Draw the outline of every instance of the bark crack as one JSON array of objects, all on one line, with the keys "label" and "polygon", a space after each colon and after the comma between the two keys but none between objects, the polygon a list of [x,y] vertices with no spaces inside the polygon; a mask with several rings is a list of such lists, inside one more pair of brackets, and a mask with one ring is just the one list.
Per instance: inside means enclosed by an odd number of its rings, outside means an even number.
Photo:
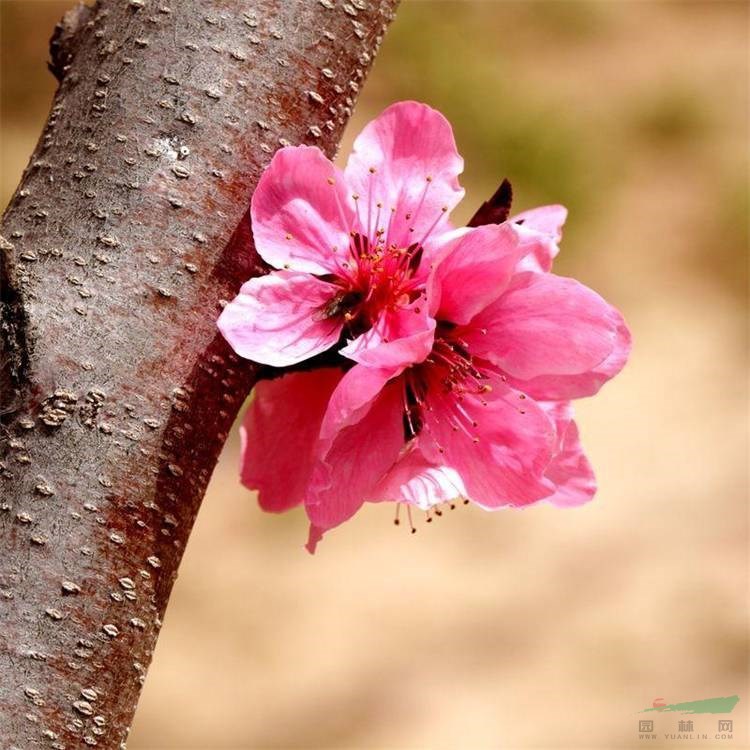
[{"label": "bark crack", "polygon": [[0,362],[0,416],[14,410],[14,404],[23,384],[28,376],[30,365],[30,354],[27,335],[29,322],[27,312],[23,304],[15,258],[15,247],[0,235],[0,350],[2,358]]}]

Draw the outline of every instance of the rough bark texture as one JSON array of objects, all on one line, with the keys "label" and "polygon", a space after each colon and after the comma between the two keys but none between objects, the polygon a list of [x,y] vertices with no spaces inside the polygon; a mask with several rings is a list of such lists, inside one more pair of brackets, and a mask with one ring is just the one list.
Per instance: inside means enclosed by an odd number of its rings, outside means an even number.
[{"label": "rough bark texture", "polygon": [[2,222],[0,409],[0,747],[118,747],[127,733],[188,534],[226,434],[258,371],[236,359],[213,325],[223,301],[231,298],[243,280],[264,270],[252,248],[246,211],[255,181],[279,144],[306,142],[332,153],[397,0],[104,0],[70,12],[55,32],[50,68],[61,81],[45,131]]}]

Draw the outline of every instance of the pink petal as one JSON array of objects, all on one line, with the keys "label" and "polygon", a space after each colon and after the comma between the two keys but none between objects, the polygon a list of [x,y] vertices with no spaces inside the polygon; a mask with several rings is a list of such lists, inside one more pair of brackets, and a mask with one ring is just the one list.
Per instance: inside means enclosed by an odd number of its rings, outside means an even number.
[{"label": "pink petal", "polygon": [[555,422],[557,431],[557,442],[556,453],[544,474],[556,487],[554,494],[544,499],[560,507],[571,507],[580,505],[592,499],[596,492],[596,479],[592,468],[582,449],[577,426],[573,419],[573,411],[569,402],[558,402],[547,404],[541,404]]},{"label": "pink petal", "polygon": [[549,495],[552,487],[542,476],[551,458],[555,436],[553,424],[537,404],[497,379],[492,385],[492,391],[484,394],[485,404],[479,396],[465,395],[459,402],[454,393],[442,390],[439,383],[431,384],[427,397],[430,408],[425,411],[424,433],[419,436],[426,458],[435,464],[449,466],[461,476],[469,499],[489,510],[508,505],[526,505]]},{"label": "pink petal", "polygon": [[359,363],[374,367],[387,368],[392,371],[391,376],[399,373],[406,367],[423,361],[431,351],[434,339],[435,320],[428,315],[426,299],[420,297],[415,302],[403,307],[385,309],[373,327],[340,350],[341,354]]},{"label": "pink petal", "polygon": [[525,381],[539,376],[584,374],[594,370],[613,354],[618,345],[618,313],[595,292],[574,280],[547,274],[524,272],[516,276],[500,299],[480,313],[462,333],[473,355],[486,358],[514,378]]},{"label": "pink petal", "polygon": [[[335,432],[331,432],[331,421],[327,422],[327,431],[321,430],[321,439],[318,445],[318,460],[313,469],[305,505],[311,523],[321,533],[342,523],[353,515],[368,497],[372,497],[375,488],[395,462],[404,444],[402,393],[402,386],[397,380],[384,385],[365,406],[357,406],[351,411],[337,409],[333,397],[330,402],[337,411],[341,428]],[[349,378],[348,392],[359,391],[358,382],[361,376],[362,388],[371,392],[371,369],[356,365],[344,378]]]},{"label": "pink petal", "polygon": [[244,417],[240,431],[242,444],[241,455],[241,481],[247,488],[259,491],[258,500],[265,511],[281,512],[301,503],[307,491],[313,462],[314,450],[323,416],[330,396],[341,379],[342,371],[335,369],[319,369],[308,373],[291,373],[277,379],[261,381],[255,388],[253,399]]},{"label": "pink petal", "polygon": [[285,268],[317,274],[326,274],[335,270],[334,247],[342,254],[348,250],[354,213],[350,196],[341,173],[316,147],[298,146],[283,148],[277,151],[261,178],[252,197],[251,210],[253,235],[256,249],[263,259],[276,268]]},{"label": "pink petal", "polygon": [[420,286],[427,284],[430,276],[439,263],[450,251],[462,237],[474,231],[474,229],[466,226],[454,228],[449,220],[441,228],[440,232],[434,232],[422,246],[423,250],[421,263],[414,273],[413,278],[416,284]]},{"label": "pink petal", "polygon": [[462,234],[452,245],[445,249],[442,259],[438,261],[430,282],[430,312],[437,320],[459,324],[466,324],[479,312],[498,299],[510,282],[515,267],[523,252],[518,231],[510,224],[505,223],[498,225],[484,225]]},{"label": "pink petal", "polygon": [[520,213],[510,218],[509,221],[520,225],[527,229],[531,229],[548,235],[555,241],[559,242],[562,237],[562,229],[567,218],[568,213],[566,208],[561,205],[549,205],[528,210]]},{"label": "pink petal", "polygon": [[533,251],[524,256],[519,262],[517,271],[528,270],[540,272],[548,272],[551,268],[553,260],[559,252],[559,243],[562,236],[562,228],[567,217],[567,209],[559,205],[550,205],[526,211],[510,218],[510,222],[515,224],[520,230],[525,242],[533,246]]},{"label": "pink petal", "polygon": [[[458,154],[451,127],[443,115],[424,104],[407,101],[394,104],[366,126],[356,140],[345,170],[348,185],[359,197],[360,217],[368,235],[380,228],[388,228],[389,241],[403,247],[422,241],[432,228],[437,232],[445,227],[448,214],[465,194],[458,182],[458,176],[463,170],[463,160]],[[377,222],[378,202],[382,204],[379,223]]]},{"label": "pink petal", "polygon": [[439,466],[428,462],[418,447],[418,439],[413,441],[395,465],[383,479],[374,491],[373,501],[387,501],[404,502],[426,511],[434,506],[466,495],[466,491],[459,475],[455,470],[445,466]]},{"label": "pink petal", "polygon": [[615,329],[615,342],[611,352],[604,360],[589,371],[577,374],[540,375],[529,380],[509,379],[510,384],[538,400],[563,400],[580,398],[596,394],[605,383],[620,372],[626,363],[631,350],[631,334],[619,312],[615,308],[610,308],[610,320]]},{"label": "pink petal", "polygon": [[324,455],[340,432],[350,426],[357,424],[371,409],[374,401],[394,374],[393,369],[355,366],[345,374],[331,395],[320,430],[320,441],[318,452]]},{"label": "pink petal", "polygon": [[338,291],[337,287],[306,273],[287,271],[277,271],[264,276],[251,279],[242,286],[237,297],[225,307],[217,322],[219,329],[238,355],[256,362],[278,367],[295,364],[328,349],[337,343],[341,330],[341,322],[323,317],[321,310]]}]

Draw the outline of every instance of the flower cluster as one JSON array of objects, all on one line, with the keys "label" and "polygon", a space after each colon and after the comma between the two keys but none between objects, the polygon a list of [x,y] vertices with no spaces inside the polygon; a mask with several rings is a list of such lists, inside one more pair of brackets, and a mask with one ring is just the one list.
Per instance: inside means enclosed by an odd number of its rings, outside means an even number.
[{"label": "flower cluster", "polygon": [[343,172],[317,149],[303,146],[281,148],[262,176],[252,199],[251,216],[256,251],[276,270],[248,281],[218,319],[221,332],[239,356],[278,368],[307,364],[259,383],[242,426],[242,482],[258,492],[262,508],[277,512],[303,504],[311,522],[308,550],[312,551],[324,532],[346,521],[367,501],[392,501],[428,511],[461,496],[486,509],[527,505],[543,499],[564,507],[589,501],[596,489],[593,472],[582,450],[570,401],[593,394],[626,363],[631,339],[620,313],[584,284],[550,273],[567,211],[559,205],[535,209],[495,223],[455,229],[448,216],[464,195],[457,179],[463,168],[449,123],[440,113],[418,102],[400,102],[390,107],[360,133]]}]

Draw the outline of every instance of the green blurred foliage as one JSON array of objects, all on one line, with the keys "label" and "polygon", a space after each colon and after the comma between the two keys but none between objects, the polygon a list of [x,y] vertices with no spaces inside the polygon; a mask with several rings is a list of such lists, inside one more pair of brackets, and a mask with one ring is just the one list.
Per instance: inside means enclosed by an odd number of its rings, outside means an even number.
[{"label": "green blurred foliage", "polygon": [[666,83],[663,90],[649,96],[647,100],[635,102],[633,106],[632,126],[635,135],[641,137],[645,145],[650,143],[659,148],[679,148],[689,145],[711,131],[713,124],[710,120],[710,112],[701,99],[700,93],[683,82]]},{"label": "green blurred foliage", "polygon": [[703,268],[706,273],[713,274],[724,287],[739,298],[747,298],[750,272],[748,265],[748,250],[750,246],[750,190],[747,177],[747,171],[739,167],[737,178],[724,184],[718,197],[719,212],[716,216],[706,218],[705,229],[694,250],[692,259],[695,265]]},{"label": "green blurred foliage", "polygon": [[454,125],[460,149],[466,160],[466,183],[482,191],[482,199],[505,177],[509,178],[524,205],[562,201],[574,211],[589,211],[604,164],[581,147],[591,143],[584,124],[575,113],[562,111],[544,90],[527,87],[515,77],[522,70],[523,60],[498,53],[498,46],[530,13],[554,26],[555,22],[545,14],[551,8],[566,19],[565,27],[575,31],[566,39],[575,40],[597,28],[587,5],[575,3],[540,4],[443,2],[436,5],[439,12],[427,13],[427,3],[404,3],[378,66],[381,85],[391,99],[418,98],[440,109]]}]

